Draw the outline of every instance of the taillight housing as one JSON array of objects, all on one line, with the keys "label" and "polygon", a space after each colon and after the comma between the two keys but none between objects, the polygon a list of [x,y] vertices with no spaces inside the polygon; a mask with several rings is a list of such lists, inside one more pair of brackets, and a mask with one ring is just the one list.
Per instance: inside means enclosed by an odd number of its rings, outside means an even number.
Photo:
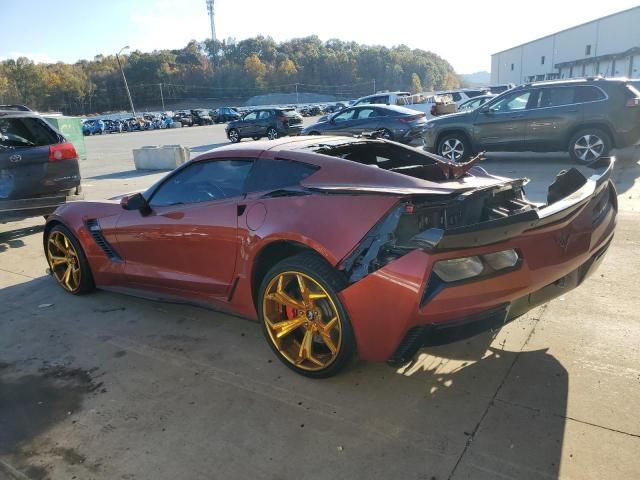
[{"label": "taillight housing", "polygon": [[78,155],[75,148],[72,143],[65,143],[58,144],[49,146],[49,162],[54,162],[67,160],[74,159],[78,159]]},{"label": "taillight housing", "polygon": [[635,107],[640,106],[640,98],[636,97],[635,98],[631,98],[627,100],[626,105],[626,107]]},{"label": "taillight housing", "polygon": [[426,116],[426,114],[422,113],[418,114],[400,118],[399,121],[402,123],[409,123],[420,119]]}]

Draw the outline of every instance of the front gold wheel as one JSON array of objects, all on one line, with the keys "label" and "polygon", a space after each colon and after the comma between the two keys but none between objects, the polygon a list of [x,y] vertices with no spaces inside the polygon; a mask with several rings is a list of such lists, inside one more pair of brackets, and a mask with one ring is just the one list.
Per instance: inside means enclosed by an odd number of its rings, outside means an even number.
[{"label": "front gold wheel", "polygon": [[50,268],[53,275],[61,286],[68,291],[73,293],[79,289],[81,280],[81,270],[79,257],[77,251],[68,237],[60,231],[53,231],[48,239],[47,246],[47,256]]},{"label": "front gold wheel", "polygon": [[44,249],[51,273],[61,287],[73,294],[81,294],[89,292],[95,288],[93,277],[86,258],[79,242],[67,228],[59,224],[45,232]]},{"label": "front gold wheel", "polygon": [[286,271],[274,276],[267,285],[263,299],[262,312],[266,330],[273,345],[281,356],[297,368],[309,371],[324,370],[336,360],[342,341],[342,323],[339,311],[327,290],[317,281],[307,274],[297,271]]}]

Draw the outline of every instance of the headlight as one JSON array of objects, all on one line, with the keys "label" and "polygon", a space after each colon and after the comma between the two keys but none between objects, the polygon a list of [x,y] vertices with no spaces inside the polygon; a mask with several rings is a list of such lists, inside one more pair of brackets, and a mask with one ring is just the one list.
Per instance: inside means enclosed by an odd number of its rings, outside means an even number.
[{"label": "headlight", "polygon": [[514,267],[517,263],[519,259],[518,253],[514,250],[506,250],[500,252],[492,253],[483,255],[482,258],[492,269],[497,270]]},{"label": "headlight", "polygon": [[471,257],[465,257],[439,261],[434,265],[434,272],[443,280],[447,282],[453,282],[469,278],[480,275],[484,268],[482,261],[476,256]]}]

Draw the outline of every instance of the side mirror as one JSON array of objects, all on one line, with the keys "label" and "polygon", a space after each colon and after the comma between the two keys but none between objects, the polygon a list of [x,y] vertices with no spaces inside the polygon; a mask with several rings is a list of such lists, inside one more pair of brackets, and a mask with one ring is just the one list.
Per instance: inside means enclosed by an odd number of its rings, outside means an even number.
[{"label": "side mirror", "polygon": [[480,107],[479,112],[485,114],[489,114],[493,113],[493,109],[492,111],[491,108],[487,106],[482,106],[484,107]]},{"label": "side mirror", "polygon": [[130,211],[137,210],[144,216],[145,216],[151,213],[151,208],[142,193],[137,193],[132,195],[123,197],[121,200],[120,204],[123,209]]}]

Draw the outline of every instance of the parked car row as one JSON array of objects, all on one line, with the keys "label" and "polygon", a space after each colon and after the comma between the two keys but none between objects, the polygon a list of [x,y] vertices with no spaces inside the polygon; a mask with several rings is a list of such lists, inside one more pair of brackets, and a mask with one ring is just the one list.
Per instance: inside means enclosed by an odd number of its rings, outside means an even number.
[{"label": "parked car row", "polygon": [[429,120],[424,126],[422,136],[425,151],[436,153],[452,161],[461,162],[481,151],[523,151],[546,152],[563,151],[568,152],[573,160],[580,163],[591,163],[606,155],[613,148],[622,148],[640,143],[640,91],[635,83],[626,79],[593,78],[540,82],[522,85],[456,113]]},{"label": "parked car row", "polygon": [[136,117],[113,119],[92,118],[83,120],[83,135],[101,135],[111,133],[117,133],[170,128],[177,126],[185,127],[211,125],[215,123],[224,123],[238,119],[241,115],[232,107],[222,107],[214,110],[200,108],[188,110],[180,110],[175,112],[145,113]]},{"label": "parked car row", "polygon": [[612,148],[622,148],[640,143],[640,91],[636,82],[625,79],[584,78],[580,79],[539,82],[506,89],[500,94],[483,93],[483,89],[439,92],[433,95],[420,94],[412,95],[407,92],[385,92],[360,98],[344,109],[321,117],[317,122],[302,128],[301,118],[292,107],[287,109],[255,109],[227,126],[227,136],[234,143],[244,138],[275,138],[285,135],[364,135],[407,143],[422,139],[424,149],[455,162],[463,162],[481,151],[525,151],[542,152],[565,151],[578,163],[591,163],[608,154]]}]

